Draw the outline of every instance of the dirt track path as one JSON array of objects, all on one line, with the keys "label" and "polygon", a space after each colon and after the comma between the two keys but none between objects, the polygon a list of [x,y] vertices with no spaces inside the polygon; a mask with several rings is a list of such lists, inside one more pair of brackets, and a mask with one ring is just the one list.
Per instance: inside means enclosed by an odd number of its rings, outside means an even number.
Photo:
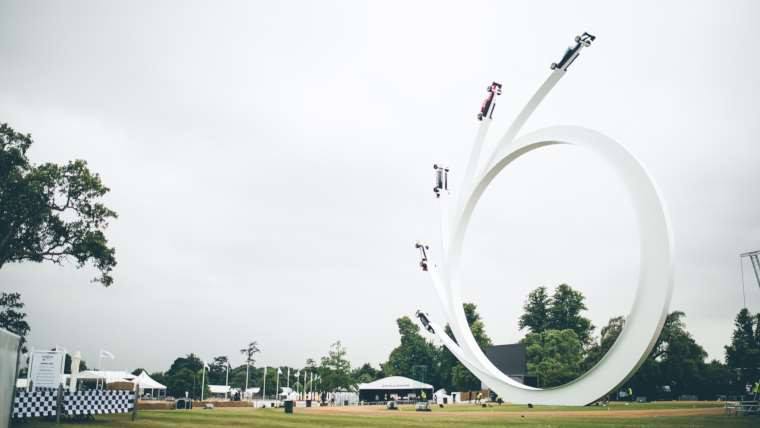
[{"label": "dirt track path", "polygon": [[[586,410],[564,411],[536,411],[532,410],[518,411],[513,410],[507,411],[435,411],[424,414],[434,417],[513,417],[518,418],[526,416],[537,417],[586,417],[639,418],[661,416],[684,416],[719,415],[723,413],[723,407],[715,407],[711,408],[671,409],[649,410]],[[372,408],[368,406],[358,406],[354,407],[343,407],[299,408],[299,412],[326,414],[344,414],[378,416],[388,416],[391,412],[385,409]],[[399,415],[410,415],[410,411],[398,411]]]}]

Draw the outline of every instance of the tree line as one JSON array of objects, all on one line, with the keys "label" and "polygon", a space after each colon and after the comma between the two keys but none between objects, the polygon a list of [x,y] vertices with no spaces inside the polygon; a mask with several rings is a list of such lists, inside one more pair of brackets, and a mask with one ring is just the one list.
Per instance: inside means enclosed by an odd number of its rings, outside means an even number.
[{"label": "tree line", "polygon": [[[0,269],[9,263],[50,261],[59,264],[72,259],[78,268],[90,264],[100,272],[93,280],[109,287],[113,282],[112,271],[116,265],[115,250],[104,235],[110,221],[118,216],[101,201],[110,189],[103,184],[98,174],[89,170],[86,161],[80,159],[61,164],[31,162],[27,154],[33,143],[31,135],[17,132],[6,123],[0,123]],[[753,314],[745,308],[737,314],[734,329],[723,360],[705,361],[706,353],[686,329],[686,314],[680,311],[671,312],[653,349],[628,384],[637,394],[655,398],[673,398],[685,393],[711,399],[718,394],[738,394],[760,378],[760,314]],[[611,347],[625,326],[625,316],[614,317],[594,335],[596,328],[581,312],[587,310],[583,294],[562,283],[550,293],[545,287],[538,287],[527,296],[518,325],[527,334],[521,341],[526,347],[528,373],[534,375],[540,387],[557,386],[576,378],[596,364]],[[304,378],[296,379],[295,373],[315,373],[323,390],[346,388],[388,375],[405,375],[451,391],[479,389],[480,383],[445,347],[436,345],[421,334],[419,326],[405,315],[396,321],[401,342],[377,370],[368,363],[353,369],[346,358],[346,349],[337,341],[319,362],[309,358],[301,368],[290,368],[291,384],[303,389]],[[229,384],[239,388],[262,384],[266,371],[267,383],[276,384],[277,368],[268,371],[254,366],[258,345],[254,340],[241,350],[247,363],[232,368],[226,355],[215,357],[209,366],[209,383],[220,384],[229,377]],[[168,385],[170,394],[180,395],[185,391],[200,392],[200,375],[203,364],[194,353],[176,359],[167,371],[151,374],[159,381]],[[3,292],[0,296],[0,326],[26,338],[30,330],[19,294]],[[492,344],[475,304],[465,302],[463,310],[478,345],[484,350]],[[285,377],[288,367],[278,367]],[[446,333],[453,338],[450,328],[446,325]]]},{"label": "tree line", "polygon": [[[649,399],[676,399],[683,395],[695,395],[701,399],[714,399],[720,395],[740,395],[746,393],[747,386],[760,381],[760,313],[754,315],[745,308],[736,315],[734,330],[729,345],[725,345],[725,359],[706,361],[707,353],[686,329],[686,313],[677,310],[668,314],[658,340],[642,365],[624,385],[633,389],[635,395],[645,396]],[[550,293],[545,287],[539,287],[530,292],[526,299],[518,326],[527,333],[520,342],[525,346],[528,374],[535,376],[539,387],[552,387],[564,384],[578,377],[597,364],[615,342],[625,326],[625,316],[615,316],[595,335],[596,327],[582,313],[587,310],[584,295],[566,284],[561,284]],[[385,373],[407,376],[424,381],[451,391],[479,390],[482,384],[445,348],[422,336],[419,327],[407,316],[397,319],[401,343],[391,353],[387,362],[381,365]],[[493,344],[485,331],[485,326],[473,303],[465,303],[463,308],[472,333],[481,349],[485,350]],[[448,324],[445,332],[454,339]]]}]

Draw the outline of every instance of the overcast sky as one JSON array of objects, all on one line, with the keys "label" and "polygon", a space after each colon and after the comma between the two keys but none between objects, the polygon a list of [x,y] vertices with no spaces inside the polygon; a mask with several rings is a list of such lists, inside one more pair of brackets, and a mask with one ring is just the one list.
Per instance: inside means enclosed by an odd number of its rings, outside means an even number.
[{"label": "overcast sky", "polygon": [[[597,36],[526,125],[525,132],[552,125],[571,124],[593,128],[618,140],[640,159],[658,185],[670,213],[675,237],[675,289],[671,308],[686,311],[688,328],[712,358],[721,358],[742,300],[737,254],[760,247],[760,81],[757,77],[760,5],[756,2],[469,2],[455,5],[438,2],[54,2],[1,0],[0,11],[0,121],[35,137],[30,156],[37,163],[85,159],[111,189],[105,202],[120,215],[107,231],[118,261],[112,288],[90,283],[94,270],[35,263],[5,265],[0,273],[0,290],[21,292],[32,330],[30,341],[36,349],[58,345],[81,352],[93,367],[100,347],[116,354],[105,368],[165,370],[178,355],[194,352],[206,359],[222,354],[242,363],[238,350],[250,339],[261,343],[259,363],[301,366],[308,357],[319,359],[337,339],[347,346],[352,364],[383,362],[399,341],[394,319],[422,308],[442,319],[430,280],[417,268],[416,238],[437,242],[438,210],[432,191],[432,163],[449,163],[455,192],[478,124],[476,115],[491,80],[504,83],[488,141],[495,142],[578,33],[589,31]],[[598,327],[629,311],[638,276],[637,227],[621,185],[611,170],[581,148],[553,147],[527,155],[497,177],[475,212],[465,248],[465,296],[477,304],[494,343],[511,343],[523,337],[516,324],[530,289],[567,282],[587,295],[588,315]],[[746,265],[747,306],[760,312],[760,290]]]}]

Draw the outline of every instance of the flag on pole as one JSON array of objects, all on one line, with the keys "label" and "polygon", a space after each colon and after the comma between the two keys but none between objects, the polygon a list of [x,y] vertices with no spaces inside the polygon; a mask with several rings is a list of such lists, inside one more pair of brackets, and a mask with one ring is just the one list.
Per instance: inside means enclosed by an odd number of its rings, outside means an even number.
[{"label": "flag on pole", "polygon": [[115,359],[115,356],[110,352],[106,350],[101,349],[99,354],[100,358],[104,358]]}]

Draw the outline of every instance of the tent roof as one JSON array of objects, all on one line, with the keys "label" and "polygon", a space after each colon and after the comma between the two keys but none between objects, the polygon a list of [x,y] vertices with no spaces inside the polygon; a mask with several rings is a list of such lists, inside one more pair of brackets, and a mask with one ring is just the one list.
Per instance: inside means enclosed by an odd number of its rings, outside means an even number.
[{"label": "tent roof", "polygon": [[166,389],[166,387],[153,379],[148,375],[146,371],[143,370],[134,380],[138,384],[141,389]]},{"label": "tent roof", "polygon": [[359,386],[359,390],[393,390],[416,389],[433,389],[432,385],[423,383],[412,379],[401,376],[391,376],[368,383],[360,384]]},{"label": "tent roof", "polygon": [[105,379],[107,383],[123,381],[133,381],[136,377],[136,376],[124,371],[103,371],[88,370],[77,373],[77,379]]},{"label": "tent roof", "polygon": [[230,392],[230,386],[226,385],[215,385],[209,384],[208,386],[209,390],[211,393],[220,394],[225,394]]}]

